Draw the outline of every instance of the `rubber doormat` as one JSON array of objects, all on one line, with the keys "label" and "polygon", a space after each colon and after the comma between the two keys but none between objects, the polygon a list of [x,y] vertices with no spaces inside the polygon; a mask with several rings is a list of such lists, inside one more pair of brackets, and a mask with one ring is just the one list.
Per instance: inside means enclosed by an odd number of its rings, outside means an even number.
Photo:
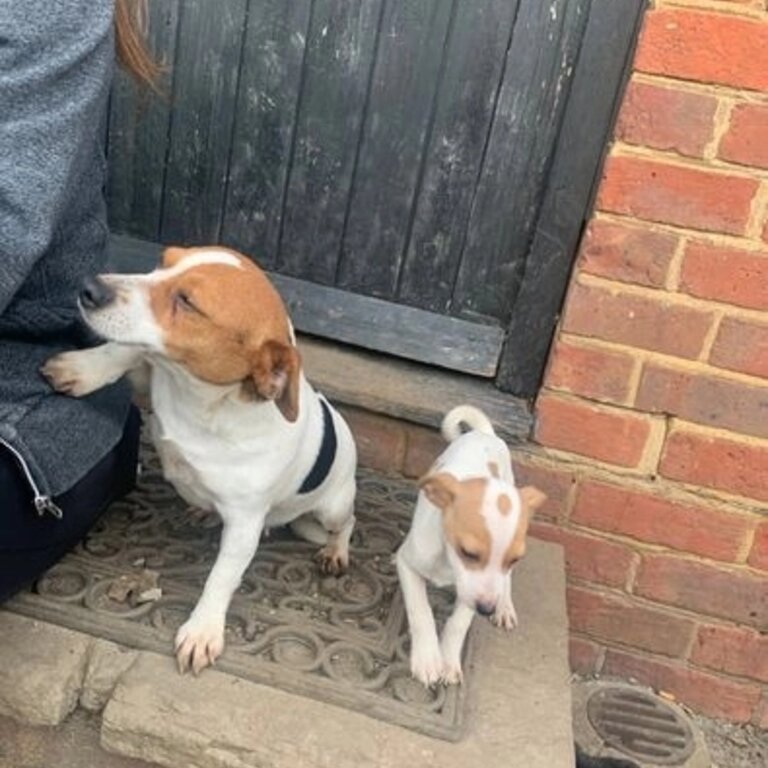
[{"label": "rubber doormat", "polygon": [[[407,530],[415,499],[414,488],[401,480],[363,470],[360,474],[349,572],[340,578],[321,576],[314,558],[317,546],[298,540],[285,530],[274,530],[263,541],[228,612],[226,648],[215,668],[240,677],[344,707],[435,737],[454,741],[460,737],[468,682],[471,678],[473,635],[470,631],[464,660],[465,684],[428,690],[411,678],[408,663],[409,642],[405,614],[392,556]],[[142,472],[136,491],[111,507],[84,543],[42,577],[31,591],[18,596],[5,606],[19,613],[137,648],[171,655],[173,636],[193,607],[215,557],[219,535],[219,519],[192,510],[163,479],[152,447],[142,444]],[[115,596],[128,576],[147,571],[158,574],[156,590],[149,590],[149,601],[140,604]],[[453,596],[437,590],[430,595],[439,623],[449,614]]]}]

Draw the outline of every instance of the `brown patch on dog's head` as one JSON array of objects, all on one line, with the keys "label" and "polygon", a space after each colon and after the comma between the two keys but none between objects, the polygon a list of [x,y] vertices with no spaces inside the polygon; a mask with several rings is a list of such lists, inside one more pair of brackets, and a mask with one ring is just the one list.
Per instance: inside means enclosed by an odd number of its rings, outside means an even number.
[{"label": "brown patch on dog's head", "polygon": [[500,513],[505,517],[511,511],[512,507],[512,501],[509,496],[505,493],[500,493],[497,498],[497,506]]},{"label": "brown patch on dog's head", "polygon": [[[192,374],[206,382],[223,385],[242,382],[244,398],[274,400],[284,417],[293,422],[298,414],[300,359],[298,352],[291,342],[290,325],[282,300],[261,269],[240,254],[217,247],[188,249],[167,248],[163,256],[163,265],[170,273],[154,282],[149,289],[150,308],[162,331],[165,350],[170,358],[186,367]],[[237,263],[202,263],[183,268],[183,260],[197,253],[207,251],[222,253],[237,259]]]},{"label": "brown patch on dog's head", "polygon": [[161,264],[163,268],[170,268],[174,266],[186,256],[192,253],[195,249],[188,249],[172,246],[164,249],[161,259]]},{"label": "brown patch on dog's head", "polygon": [[509,568],[525,554],[527,534],[530,521],[534,514],[546,501],[547,497],[542,491],[532,486],[525,486],[519,490],[521,505],[520,516],[515,534],[504,556],[504,567]]},{"label": "brown patch on dog's head", "polygon": [[460,481],[447,472],[424,477],[419,484],[428,499],[443,512],[443,528],[446,539],[456,552],[468,569],[481,569],[487,565],[491,552],[491,537],[481,511],[488,481],[484,478],[474,478]]},{"label": "brown patch on dog's head", "polygon": [[493,461],[489,461],[487,465],[490,474],[492,478],[498,479],[500,478],[499,467],[497,463]]}]

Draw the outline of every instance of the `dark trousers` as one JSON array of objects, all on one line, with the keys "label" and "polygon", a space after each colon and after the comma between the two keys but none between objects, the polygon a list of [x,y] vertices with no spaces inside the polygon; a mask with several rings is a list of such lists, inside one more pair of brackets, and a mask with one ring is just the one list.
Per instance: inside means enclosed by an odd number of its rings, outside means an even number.
[{"label": "dark trousers", "polygon": [[121,440],[94,468],[73,487],[54,500],[64,514],[60,520],[48,514],[39,517],[35,510],[31,490],[14,456],[0,446],[0,592],[0,601],[5,600],[33,581],[71,549],[82,539],[111,502],[127,494],[135,484],[138,455],[140,420],[138,410],[132,407],[129,413]]}]

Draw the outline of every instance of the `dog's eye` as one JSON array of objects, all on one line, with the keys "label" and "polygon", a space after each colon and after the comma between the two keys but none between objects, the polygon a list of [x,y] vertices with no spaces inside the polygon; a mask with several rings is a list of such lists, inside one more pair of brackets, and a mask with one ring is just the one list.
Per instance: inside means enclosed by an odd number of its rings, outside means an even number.
[{"label": "dog's eye", "polygon": [[506,570],[510,570],[516,563],[518,563],[520,558],[512,558],[505,563],[505,568]]},{"label": "dog's eye", "polygon": [[198,309],[186,293],[179,291],[174,296],[174,302],[176,306],[186,311],[199,313]]},{"label": "dog's eye", "polygon": [[460,549],[460,554],[463,559],[469,562],[475,563],[480,561],[480,555],[477,553],[467,549],[463,545]]}]

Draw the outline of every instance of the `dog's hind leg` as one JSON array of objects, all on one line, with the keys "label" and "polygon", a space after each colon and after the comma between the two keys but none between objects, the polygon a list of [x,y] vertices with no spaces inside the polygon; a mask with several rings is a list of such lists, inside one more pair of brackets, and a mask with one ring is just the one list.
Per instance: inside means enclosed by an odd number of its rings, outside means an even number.
[{"label": "dog's hind leg", "polygon": [[323,573],[339,575],[347,569],[349,562],[349,545],[355,523],[354,508],[354,503],[356,488],[354,477],[350,477],[339,492],[334,494],[333,498],[323,502],[313,513],[320,526],[327,532],[327,541],[317,554],[316,558]]}]

